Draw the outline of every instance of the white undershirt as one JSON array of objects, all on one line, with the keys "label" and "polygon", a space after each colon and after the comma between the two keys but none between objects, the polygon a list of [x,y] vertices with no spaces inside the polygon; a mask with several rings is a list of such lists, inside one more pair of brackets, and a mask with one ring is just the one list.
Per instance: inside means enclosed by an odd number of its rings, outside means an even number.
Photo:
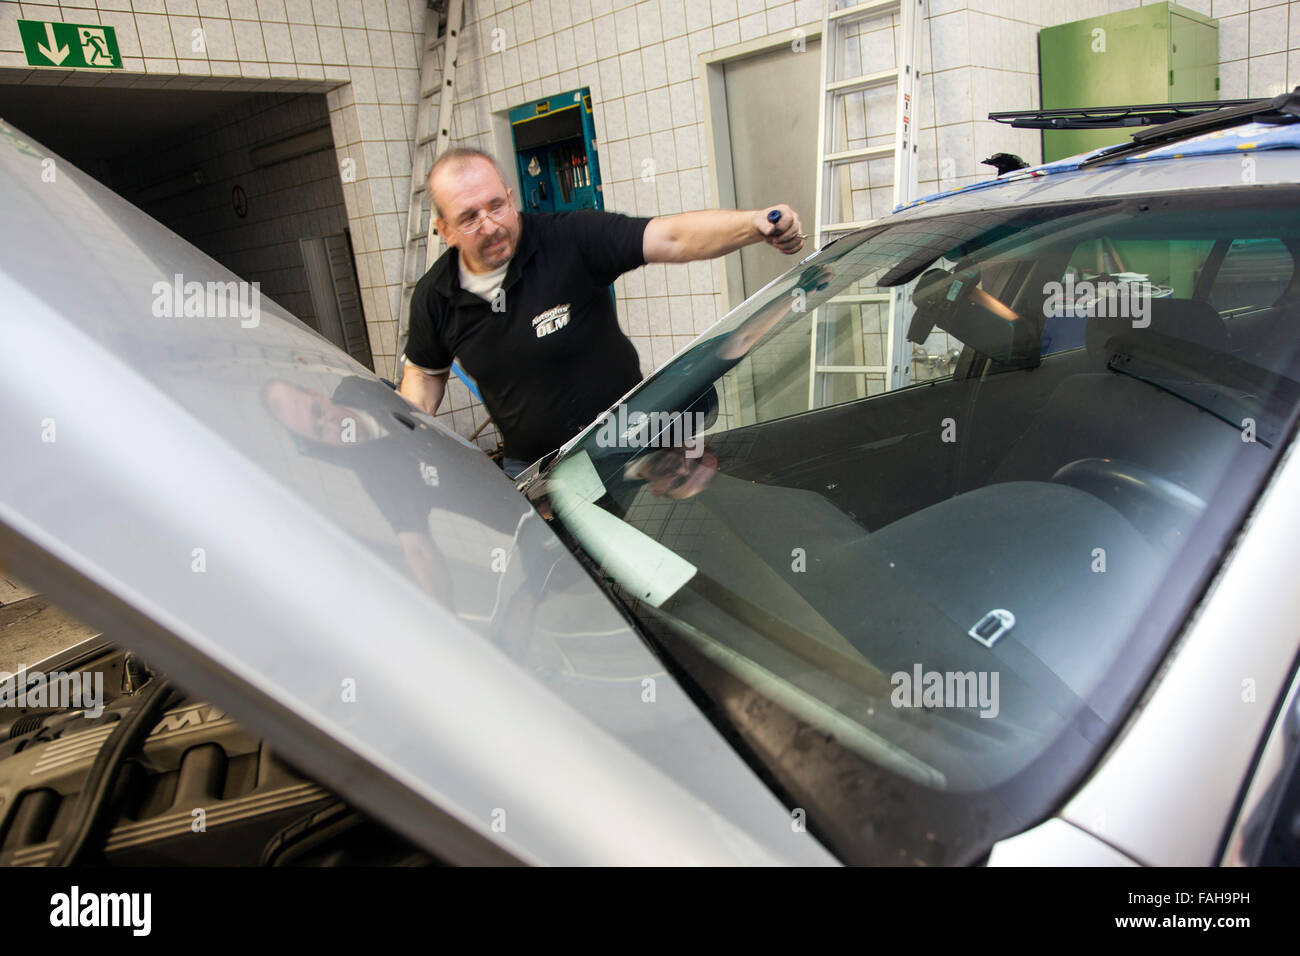
[{"label": "white undershirt", "polygon": [[495,271],[484,273],[476,273],[467,271],[462,258],[459,262],[460,287],[490,302],[494,294],[502,285],[509,264],[509,260]]}]

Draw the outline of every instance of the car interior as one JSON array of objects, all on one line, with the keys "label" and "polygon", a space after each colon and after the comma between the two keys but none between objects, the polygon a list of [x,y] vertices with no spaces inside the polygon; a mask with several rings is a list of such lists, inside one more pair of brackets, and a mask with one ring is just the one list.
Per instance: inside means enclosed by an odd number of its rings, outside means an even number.
[{"label": "car interior", "polygon": [[[982,791],[1021,772],[1065,731],[1096,737],[1080,720],[1108,727],[1121,711],[1097,702],[1138,621],[1211,505],[1225,512],[1224,482],[1263,471],[1291,427],[1300,392],[1294,368],[1300,251],[1294,195],[1208,217],[1169,205],[1107,220],[1109,233],[1071,226],[1027,244],[1013,235],[948,251],[911,270],[914,342],[937,327],[963,345],[951,377],[739,427],[720,417],[705,435],[718,469],[705,491],[681,500],[635,480],[611,480],[604,506],[699,569],[694,581],[648,615],[702,652],[739,655],[723,667],[775,677],[764,686],[807,715],[823,707],[824,729],[847,715],[861,734],[839,733],[850,749],[921,784],[947,791]],[[1001,720],[983,721],[973,709],[921,714],[879,706],[894,674],[917,665],[944,672],[1000,672]],[[1095,299],[1074,316],[1048,301],[1062,279],[1122,284],[1149,278],[1148,299]],[[993,612],[1009,612],[1015,624],[986,642],[979,635]]]}]

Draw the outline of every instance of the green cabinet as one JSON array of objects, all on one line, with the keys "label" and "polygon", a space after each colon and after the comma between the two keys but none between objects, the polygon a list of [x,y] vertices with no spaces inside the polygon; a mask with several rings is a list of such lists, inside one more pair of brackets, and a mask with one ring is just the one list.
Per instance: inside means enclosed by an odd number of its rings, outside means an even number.
[{"label": "green cabinet", "polygon": [[[1219,99],[1217,21],[1171,3],[1158,3],[1042,29],[1039,33],[1041,109],[1054,109],[1211,100]],[[1048,162],[1107,145],[1127,141],[1133,129],[1053,130],[1043,132],[1043,159]]]}]

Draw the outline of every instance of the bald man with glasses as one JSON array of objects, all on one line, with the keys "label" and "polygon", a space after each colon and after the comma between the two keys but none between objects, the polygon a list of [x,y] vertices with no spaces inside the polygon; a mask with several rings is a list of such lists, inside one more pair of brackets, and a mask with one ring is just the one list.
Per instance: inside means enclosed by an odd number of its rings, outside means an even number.
[{"label": "bald man with glasses", "polygon": [[714,258],[763,240],[787,255],[797,252],[803,244],[799,217],[786,204],[753,211],[704,210],[648,219],[590,210],[553,214],[521,214],[495,160],[479,150],[456,148],[442,153],[427,178],[438,233],[448,248],[421,279],[413,293],[401,392],[413,405],[432,415],[441,403],[453,358],[473,377],[504,442],[504,468],[510,477],[563,444],[642,379],[637,352],[618,324],[609,286],[618,276],[651,262],[678,263]]}]

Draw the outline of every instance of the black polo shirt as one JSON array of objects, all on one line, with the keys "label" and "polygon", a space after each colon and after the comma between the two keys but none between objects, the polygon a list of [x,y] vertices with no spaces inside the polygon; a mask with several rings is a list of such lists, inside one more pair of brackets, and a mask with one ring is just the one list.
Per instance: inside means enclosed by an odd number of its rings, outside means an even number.
[{"label": "black polo shirt", "polygon": [[447,368],[455,357],[477,383],[485,405],[503,435],[506,456],[532,462],[563,444],[641,380],[639,357],[632,343],[620,330],[609,286],[619,275],[645,264],[642,241],[648,219],[590,210],[555,214],[522,214],[522,232],[502,285],[504,311],[495,311],[487,301],[460,287],[458,251],[450,247],[420,280],[413,293],[406,357],[416,366],[432,370]]}]

